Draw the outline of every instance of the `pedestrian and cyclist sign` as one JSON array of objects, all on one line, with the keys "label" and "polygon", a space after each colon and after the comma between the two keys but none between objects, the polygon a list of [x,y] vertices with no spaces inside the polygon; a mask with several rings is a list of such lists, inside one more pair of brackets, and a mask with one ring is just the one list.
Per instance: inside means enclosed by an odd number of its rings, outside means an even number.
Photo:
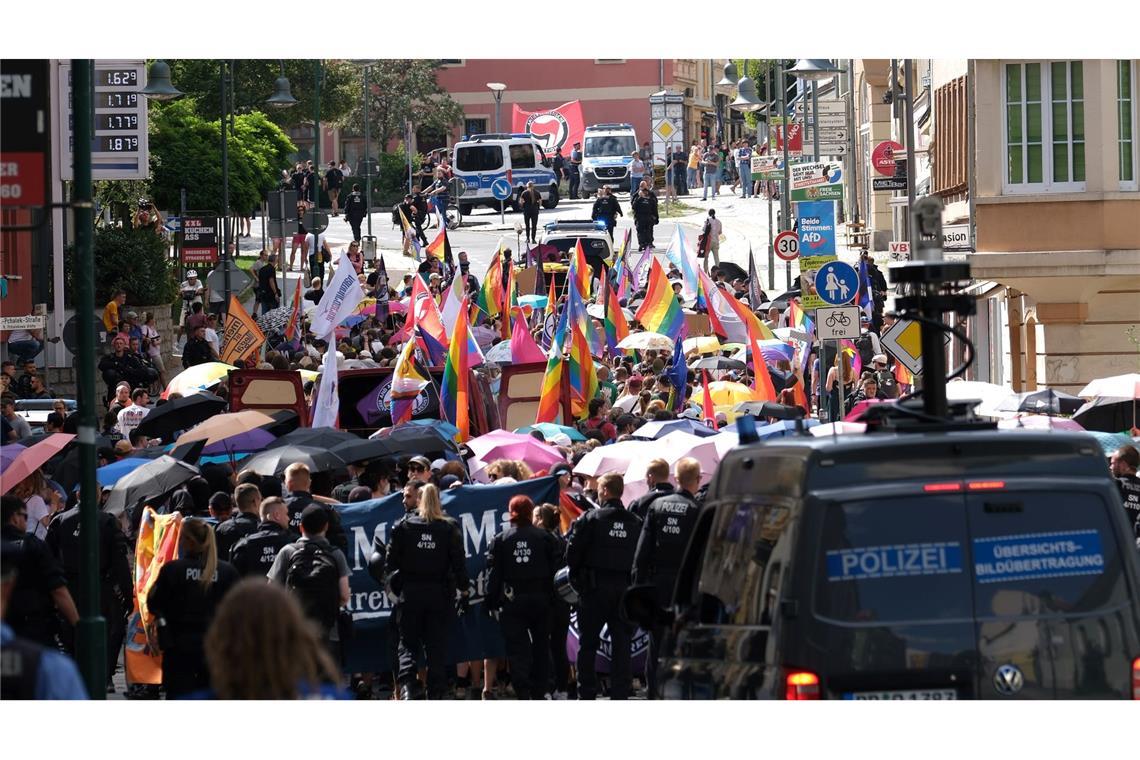
[{"label": "pedestrian and cyclist sign", "polygon": [[774,254],[784,261],[792,261],[799,257],[800,250],[799,239],[799,235],[795,231],[787,230],[778,234],[773,242]]},{"label": "pedestrian and cyclist sign", "polygon": [[858,275],[855,269],[849,264],[839,261],[832,261],[821,267],[816,274],[814,279],[816,293],[825,303],[835,306],[844,305],[851,302],[857,293],[858,285]]},{"label": "pedestrian and cyclist sign", "polygon": [[819,308],[816,313],[816,327],[818,338],[824,340],[857,339],[860,334],[860,317],[863,311],[857,306],[840,306],[840,307]]}]

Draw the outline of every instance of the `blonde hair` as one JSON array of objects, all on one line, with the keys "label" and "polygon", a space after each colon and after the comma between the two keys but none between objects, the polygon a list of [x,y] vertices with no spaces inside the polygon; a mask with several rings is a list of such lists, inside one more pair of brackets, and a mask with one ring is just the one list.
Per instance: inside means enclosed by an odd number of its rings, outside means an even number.
[{"label": "blonde hair", "polygon": [[242,581],[227,593],[218,607],[204,641],[204,652],[213,689],[219,699],[298,699],[301,685],[313,690],[323,683],[340,684],[340,672],[318,637],[316,628],[306,619],[297,599],[280,585],[265,582],[264,578],[250,578]]},{"label": "blonde hair", "polygon": [[520,482],[526,480],[532,479],[534,474],[530,467],[522,461],[509,459],[498,459],[493,461],[487,466],[487,475],[496,475],[500,477],[510,477]]},{"label": "blonde hair", "polygon": [[41,470],[37,468],[30,474],[12,488],[12,495],[24,501],[38,495],[42,497],[43,493],[47,486]]},{"label": "blonde hair", "polygon": [[425,484],[420,490],[418,505],[418,515],[429,522],[446,519],[442,509],[439,490],[434,484]]},{"label": "blonde hair", "polygon": [[218,563],[217,550],[213,528],[203,520],[195,518],[187,518],[182,521],[179,542],[179,554],[180,558],[203,556],[204,560],[200,581],[204,590],[208,589],[213,582]]}]

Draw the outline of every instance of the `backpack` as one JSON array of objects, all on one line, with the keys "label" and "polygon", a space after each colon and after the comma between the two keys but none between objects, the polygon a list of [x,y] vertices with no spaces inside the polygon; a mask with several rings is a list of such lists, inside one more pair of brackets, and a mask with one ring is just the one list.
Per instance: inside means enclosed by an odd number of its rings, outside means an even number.
[{"label": "backpack", "polygon": [[312,541],[306,541],[299,544],[288,565],[285,580],[287,588],[297,596],[303,607],[307,617],[319,623],[327,630],[335,625],[339,608],[339,573],[337,564],[331,550],[323,547]]}]

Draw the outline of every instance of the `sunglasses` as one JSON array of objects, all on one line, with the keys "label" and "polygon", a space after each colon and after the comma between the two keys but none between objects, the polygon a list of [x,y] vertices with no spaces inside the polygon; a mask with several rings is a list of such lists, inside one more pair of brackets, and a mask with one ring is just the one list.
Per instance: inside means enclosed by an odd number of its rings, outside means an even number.
[{"label": "sunglasses", "polygon": [[426,471],[426,469],[423,465],[419,464],[410,464],[409,467],[409,471],[414,472],[419,472]]}]

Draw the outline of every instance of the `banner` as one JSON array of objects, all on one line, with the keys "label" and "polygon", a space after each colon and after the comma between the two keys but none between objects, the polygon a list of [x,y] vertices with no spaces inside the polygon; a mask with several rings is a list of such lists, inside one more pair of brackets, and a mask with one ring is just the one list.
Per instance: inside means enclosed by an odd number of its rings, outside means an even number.
[{"label": "banner", "polygon": [[[803,151],[803,126],[802,121],[793,119],[787,128],[788,138],[788,147],[787,152],[790,157],[799,157]],[[777,116],[770,118],[770,138],[777,152],[783,152],[783,137],[785,118]]]},{"label": "banner", "polygon": [[144,509],[135,550],[134,593],[134,610],[127,624],[124,664],[128,683],[158,685],[162,680],[162,655],[158,652],[154,617],[147,607],[147,597],[164,564],[176,558],[182,518],[182,514],[158,515],[148,505]]},{"label": "banner", "polygon": [[[499,624],[487,615],[483,603],[487,585],[486,550],[491,538],[509,525],[506,505],[515,494],[527,495],[537,504],[545,503],[560,504],[557,477],[543,477],[519,483],[500,486],[480,485],[459,487],[442,492],[442,507],[459,525],[462,535],[468,574],[473,583],[472,605],[466,614],[454,622],[449,638],[448,664],[502,656],[505,652]],[[349,539],[350,601],[348,606],[355,622],[355,636],[345,647],[345,672],[383,672],[391,670],[387,637],[392,604],[384,589],[369,575],[368,566],[374,536],[379,536],[385,545],[389,543],[392,524],[404,515],[402,493],[395,493],[385,498],[337,507]]]},{"label": "banner", "polygon": [[333,335],[329,333],[327,346],[322,362],[322,367],[319,390],[312,403],[311,418],[311,428],[323,427],[337,428],[338,424],[339,406],[339,394],[337,388],[338,377],[337,350],[336,343]]},{"label": "banner", "polygon": [[341,256],[337,264],[337,268],[325,286],[323,295],[311,319],[310,326],[311,332],[318,337],[331,336],[335,327],[352,314],[364,296],[355,268],[347,256]]},{"label": "banner", "polygon": [[814,162],[791,165],[790,200],[794,202],[806,201],[843,200],[843,179],[842,164],[834,162]]},{"label": "banner", "polygon": [[524,132],[529,133],[538,141],[548,156],[553,156],[557,148],[561,149],[564,156],[568,158],[574,142],[583,142],[585,125],[580,100],[573,100],[553,109],[529,112],[521,109],[518,104],[513,104],[512,131],[516,133]]},{"label": "banner", "polygon": [[227,364],[234,365],[238,359],[246,360],[258,354],[265,341],[265,336],[254,320],[244,309],[236,295],[231,295],[228,314],[222,338],[222,350],[220,360]]}]

